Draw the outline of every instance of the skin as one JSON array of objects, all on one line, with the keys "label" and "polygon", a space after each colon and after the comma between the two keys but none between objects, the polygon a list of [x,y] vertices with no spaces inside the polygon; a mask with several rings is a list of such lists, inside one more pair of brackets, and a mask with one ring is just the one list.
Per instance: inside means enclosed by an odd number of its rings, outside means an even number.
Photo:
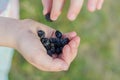
[{"label": "skin", "polygon": [[[50,16],[53,21],[57,20],[60,15],[62,11],[62,9],[65,3],[65,0],[42,0],[43,7],[44,9],[43,8],[43,13],[44,15],[50,12],[51,14],[51,16]],[[76,19],[77,16],[80,12],[82,8],[84,0],[70,0],[70,4],[67,15],[67,18],[72,21]],[[100,10],[102,7],[104,0],[88,0],[88,2],[87,7],[90,12],[94,12],[96,10]]]},{"label": "skin", "polygon": [[77,36],[76,32],[72,32],[64,34],[63,33],[63,37],[67,37],[71,40],[70,41],[63,49],[62,53],[59,57],[55,58],[51,57],[46,53],[46,49],[45,49],[40,41],[39,37],[37,36],[37,32],[38,30],[42,30],[45,31],[46,35],[46,37],[51,38],[49,37],[54,37],[55,29],[53,29],[47,26],[37,22],[29,19],[23,20],[19,20],[8,18],[0,17],[0,46],[1,46],[11,47],[19,51],[22,56],[31,64],[40,70],[45,71],[54,71],[52,72],[68,70],[69,67],[72,61],[73,61],[77,54],[79,43],[80,45],[80,38],[81,37]]}]

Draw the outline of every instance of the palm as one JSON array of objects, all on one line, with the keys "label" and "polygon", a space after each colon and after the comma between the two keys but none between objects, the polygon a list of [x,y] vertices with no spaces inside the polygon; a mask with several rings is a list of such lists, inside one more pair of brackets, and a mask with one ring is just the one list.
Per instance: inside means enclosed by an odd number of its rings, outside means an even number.
[{"label": "palm", "polygon": [[[77,34],[75,32],[69,33],[63,35],[64,37],[68,37],[70,40],[69,44],[65,46],[64,47],[62,52],[60,56],[56,58],[51,57],[48,55],[46,50],[40,41],[39,37],[38,37],[37,33],[33,32],[29,32],[27,33],[21,37],[20,44],[18,45],[19,49],[18,51],[21,53],[22,53],[22,54],[27,61],[32,64],[36,67],[41,70],[48,71],[59,71],[68,69],[69,66],[72,61],[75,57],[77,53],[77,48],[79,44],[79,37],[75,35]],[[47,38],[54,37],[55,37],[54,34],[55,30],[47,27],[46,26],[42,29],[45,31],[46,35]]]}]

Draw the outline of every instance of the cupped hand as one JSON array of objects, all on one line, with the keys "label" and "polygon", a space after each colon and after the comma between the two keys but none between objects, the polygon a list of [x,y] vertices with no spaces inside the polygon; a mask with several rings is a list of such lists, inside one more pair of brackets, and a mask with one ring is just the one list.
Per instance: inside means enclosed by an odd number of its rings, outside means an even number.
[{"label": "cupped hand", "polygon": [[67,37],[71,40],[70,41],[67,45],[64,46],[61,56],[60,54],[59,57],[54,58],[49,56],[47,53],[46,49],[45,49],[40,41],[39,36],[38,38],[37,32],[38,30],[42,30],[45,31],[46,34],[45,37],[49,38],[54,36],[55,30],[47,26],[40,23],[36,22],[32,20],[23,20],[22,22],[21,20],[21,25],[19,26],[21,26],[19,30],[16,34],[17,34],[16,41],[16,48],[22,55],[27,61],[37,68],[44,71],[61,71],[68,70],[69,67],[72,61],[73,61],[77,54],[78,48],[80,42],[80,38],[75,32],[71,32],[69,33],[63,34],[63,37]]},{"label": "cupped hand", "polygon": [[[43,13],[44,15],[50,12],[52,14],[50,16],[52,20],[57,20],[57,19],[61,13],[62,11],[62,9],[65,3],[65,0],[42,0],[43,7],[44,9],[43,8]],[[70,3],[70,5],[67,16],[69,20],[73,21],[74,20],[75,20],[81,9],[83,5],[84,0],[71,0]],[[92,12],[96,10],[96,9],[99,10],[102,8],[102,3],[103,5],[104,0],[88,0],[88,5],[87,3],[88,9],[88,10]]]}]

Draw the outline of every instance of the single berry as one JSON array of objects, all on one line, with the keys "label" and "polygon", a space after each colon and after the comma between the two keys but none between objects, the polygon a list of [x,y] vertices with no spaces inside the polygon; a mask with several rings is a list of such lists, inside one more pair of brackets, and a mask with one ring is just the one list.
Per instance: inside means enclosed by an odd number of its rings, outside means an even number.
[{"label": "single berry", "polygon": [[57,42],[57,38],[51,38],[48,40],[52,43],[56,43]]},{"label": "single berry", "polygon": [[42,38],[41,41],[44,46],[46,46],[50,45],[49,39],[47,38]]},{"label": "single berry", "polygon": [[52,47],[55,47],[55,44],[54,43],[50,43],[51,48]]},{"label": "single berry", "polygon": [[56,48],[56,52],[55,50],[56,54],[58,54],[58,56],[61,52],[60,48]]},{"label": "single berry", "polygon": [[45,32],[41,30],[39,30],[38,33],[38,35],[41,39],[45,37]]},{"label": "single berry", "polygon": [[53,54],[55,53],[55,47],[51,47],[51,49],[50,49]]},{"label": "single berry", "polygon": [[47,50],[47,54],[50,56],[52,56],[53,52],[52,54],[51,50]]},{"label": "single berry", "polygon": [[58,47],[61,47],[62,46],[61,42],[59,38],[57,38],[56,41],[55,45]]},{"label": "single berry", "polygon": [[50,13],[47,13],[45,16],[46,20],[50,22],[54,22],[50,19]]},{"label": "single berry", "polygon": [[69,43],[69,39],[68,38],[64,38],[61,43],[63,44],[61,45],[65,45]]},{"label": "single berry", "polygon": [[48,38],[42,38],[41,41],[42,43],[46,43],[48,40]]},{"label": "single berry", "polygon": [[61,47],[59,48],[60,52],[59,54],[63,52],[62,51],[63,47]]},{"label": "single berry", "polygon": [[55,34],[57,38],[61,38],[62,37],[62,33],[61,32],[57,30],[55,33]]},{"label": "single berry", "polygon": [[50,50],[51,48],[51,46],[49,45],[45,46],[45,45],[43,46],[47,49],[45,50]]}]

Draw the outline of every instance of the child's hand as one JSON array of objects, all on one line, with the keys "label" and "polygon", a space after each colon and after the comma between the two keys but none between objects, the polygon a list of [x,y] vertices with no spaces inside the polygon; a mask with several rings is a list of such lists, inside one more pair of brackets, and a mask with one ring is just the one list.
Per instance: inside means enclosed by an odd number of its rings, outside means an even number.
[{"label": "child's hand", "polygon": [[[1,20],[5,21],[5,20],[7,21],[3,24],[5,25],[6,24],[5,28],[3,29],[3,33],[2,34],[6,37],[0,38],[1,41],[2,39],[3,43],[6,43],[5,46],[9,46],[14,48],[17,49],[26,60],[37,68],[44,71],[58,71],[67,70],[69,68],[70,64],[74,59],[76,57],[80,40],[80,39],[76,34],[75,32],[67,33],[68,34],[63,34],[64,37],[68,37],[70,40],[69,44],[64,47],[63,50],[62,54],[57,58],[53,58],[48,55],[45,48],[43,46],[37,34],[38,29],[39,30],[41,30],[45,31],[47,37],[49,38],[54,36],[55,29],[51,29],[51,28],[39,23],[32,20],[26,20],[18,21],[10,19],[7,20],[1,19],[0,22]],[[3,46],[5,45],[3,44],[2,44]],[[1,33],[0,34],[2,37]],[[3,40],[6,39],[8,40]],[[4,30],[5,29],[5,32]]]},{"label": "child's hand", "polygon": [[[61,13],[62,11],[63,5],[64,7],[65,0],[42,0],[42,3],[44,8],[43,13],[44,15],[50,12],[51,12],[51,18],[52,20],[56,20]],[[70,5],[67,16],[69,20],[75,20],[75,19],[79,13],[82,7],[84,0],[71,0]],[[104,0],[88,0],[88,10],[92,12],[96,10],[96,9],[99,10],[102,8],[102,3],[103,5]]]}]

